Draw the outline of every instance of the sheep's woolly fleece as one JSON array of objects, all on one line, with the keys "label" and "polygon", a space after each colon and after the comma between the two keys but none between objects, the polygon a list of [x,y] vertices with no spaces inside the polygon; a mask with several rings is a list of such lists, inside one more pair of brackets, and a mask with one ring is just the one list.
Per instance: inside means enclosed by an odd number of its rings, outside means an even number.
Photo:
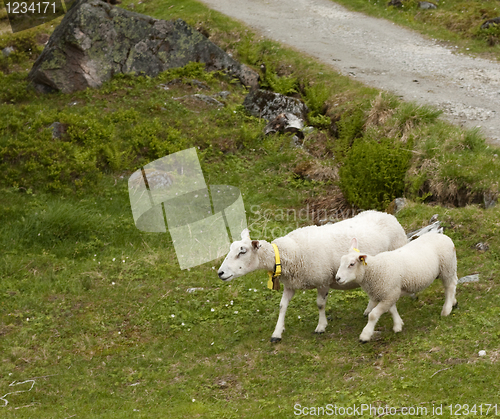
[{"label": "sheep's woolly fleece", "polygon": [[[287,307],[297,289],[318,289],[317,303],[319,311],[319,321],[315,332],[324,333],[327,323],[325,312],[326,299],[330,288],[341,289],[357,288],[358,284],[350,284],[346,286],[339,286],[335,280],[335,274],[339,268],[341,255],[348,253],[352,237],[356,236],[365,248],[373,254],[398,248],[407,243],[405,232],[395,217],[385,213],[374,211],[366,211],[351,219],[328,225],[303,227],[273,241],[279,249],[282,272],[279,280],[285,285],[280,307],[280,313],[276,327],[272,337],[273,341],[280,340],[284,327],[284,320]],[[229,252],[217,273],[222,280],[230,280],[259,269],[273,271],[275,263],[275,254],[272,245],[264,240],[251,240],[248,233],[244,233],[241,240],[233,243]]]}]

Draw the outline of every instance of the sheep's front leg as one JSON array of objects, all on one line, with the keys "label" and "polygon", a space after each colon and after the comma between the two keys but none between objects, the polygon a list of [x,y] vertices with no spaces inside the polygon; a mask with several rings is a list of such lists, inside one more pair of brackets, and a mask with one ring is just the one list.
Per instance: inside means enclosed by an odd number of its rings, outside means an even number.
[{"label": "sheep's front leg", "polygon": [[327,325],[326,313],[325,312],[326,303],[328,295],[329,287],[322,288],[317,288],[317,306],[319,310],[319,319],[317,327],[315,330],[315,333],[324,333]]},{"label": "sheep's front leg", "polygon": [[285,287],[283,293],[282,298],[280,304],[279,317],[274,331],[271,338],[271,342],[277,342],[281,340],[282,333],[284,329],[285,320],[285,316],[287,309],[289,303],[294,296],[295,290],[291,289]]},{"label": "sheep's front leg", "polygon": [[368,316],[368,322],[360,335],[359,340],[363,343],[368,342],[371,338],[374,332],[375,327],[381,315],[388,311],[393,306],[394,302],[382,301],[377,304],[371,311]]}]

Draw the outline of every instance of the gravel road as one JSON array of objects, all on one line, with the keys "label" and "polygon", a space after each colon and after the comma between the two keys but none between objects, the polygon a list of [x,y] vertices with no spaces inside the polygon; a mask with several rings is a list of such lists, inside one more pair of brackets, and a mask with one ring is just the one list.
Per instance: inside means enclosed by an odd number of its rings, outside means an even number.
[{"label": "gravel road", "polygon": [[391,92],[408,101],[431,104],[443,110],[445,117],[454,123],[469,127],[480,126],[483,133],[491,144],[500,147],[500,63],[457,53],[451,47],[443,47],[436,41],[425,38],[417,33],[400,27],[388,21],[349,11],[343,7],[328,0],[200,0],[209,7],[244,23],[267,38],[275,40],[304,52],[331,66],[339,72],[354,78],[367,85]]}]

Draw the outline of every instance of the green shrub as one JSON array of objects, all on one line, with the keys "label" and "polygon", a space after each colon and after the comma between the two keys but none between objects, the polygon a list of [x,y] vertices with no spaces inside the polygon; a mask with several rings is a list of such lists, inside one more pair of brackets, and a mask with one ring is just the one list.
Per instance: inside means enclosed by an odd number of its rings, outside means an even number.
[{"label": "green shrub", "polygon": [[329,99],[331,95],[331,91],[326,85],[322,83],[318,83],[304,88],[304,93],[303,98],[310,111],[309,118],[317,116],[324,113],[325,109],[325,102]]},{"label": "green shrub", "polygon": [[338,131],[338,138],[335,142],[334,149],[335,156],[339,162],[342,162],[346,157],[356,138],[361,138],[364,132],[365,116],[365,110],[362,108],[358,108],[349,112],[345,112],[337,123]]},{"label": "green shrub", "polygon": [[153,120],[142,122],[131,128],[125,136],[137,154],[143,155],[153,159],[162,157],[166,155],[180,151],[186,147],[187,141],[182,135],[180,131],[172,127],[166,126],[157,118]]},{"label": "green shrub", "polygon": [[266,70],[263,79],[261,83],[261,87],[271,90],[276,93],[285,95],[289,95],[297,93],[298,82],[296,77],[291,76],[284,76],[280,77],[272,64],[266,63]]},{"label": "green shrub", "polygon": [[348,152],[344,164],[339,171],[340,181],[340,186],[347,201],[358,208],[383,210],[395,198],[403,195],[405,184],[405,177],[412,153],[403,145],[386,138],[379,142],[365,139],[357,141]]}]

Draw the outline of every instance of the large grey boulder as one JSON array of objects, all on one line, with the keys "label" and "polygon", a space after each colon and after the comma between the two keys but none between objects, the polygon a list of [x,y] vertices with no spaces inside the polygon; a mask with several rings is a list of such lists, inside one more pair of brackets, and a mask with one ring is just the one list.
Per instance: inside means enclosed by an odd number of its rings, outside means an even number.
[{"label": "large grey boulder", "polygon": [[50,38],[42,53],[33,66],[29,74],[29,81],[41,92],[60,91],[66,93],[84,89],[88,87],[96,88],[117,73],[136,73],[154,77],[161,72],[176,67],[181,67],[193,61],[205,63],[208,71],[221,70],[238,79],[245,85],[254,88],[258,87],[258,74],[235,60],[200,33],[181,20],[170,21],[160,20],[116,7],[99,0],[76,0]]}]

